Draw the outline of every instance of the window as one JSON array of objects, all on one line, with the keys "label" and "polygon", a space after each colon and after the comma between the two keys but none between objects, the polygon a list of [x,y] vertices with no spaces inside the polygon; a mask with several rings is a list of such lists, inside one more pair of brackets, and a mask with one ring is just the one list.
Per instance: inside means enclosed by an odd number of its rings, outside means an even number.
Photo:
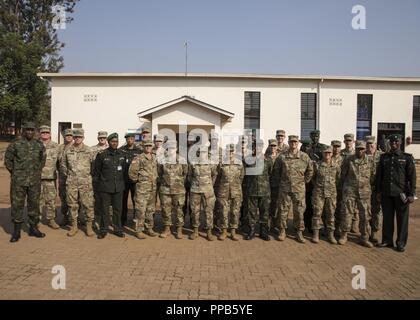
[{"label": "window", "polygon": [[247,129],[260,129],[260,92],[245,92],[245,97],[244,120],[244,128]]},{"label": "window", "polygon": [[369,94],[358,94],[357,99],[357,140],[363,140],[366,136],[371,135],[372,125],[372,113],[373,95]]},{"label": "window", "polygon": [[82,129],[82,127],[83,127],[81,123],[74,123],[73,125],[73,129]]},{"label": "window", "polygon": [[412,134],[412,143],[420,144],[420,96],[414,96],[413,99],[413,115]]},{"label": "window", "polygon": [[310,132],[316,129],[317,101],[317,97],[316,93],[301,93],[301,139],[310,139]]}]

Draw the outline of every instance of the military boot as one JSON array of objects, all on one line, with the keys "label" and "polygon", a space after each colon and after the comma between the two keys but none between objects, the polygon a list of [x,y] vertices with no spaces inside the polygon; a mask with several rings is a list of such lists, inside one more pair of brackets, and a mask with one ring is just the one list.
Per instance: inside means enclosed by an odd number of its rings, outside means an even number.
[{"label": "military boot", "polygon": [[95,235],[94,230],[93,232],[92,222],[87,222],[86,227],[86,235],[89,237],[91,237]]},{"label": "military boot", "polygon": [[138,231],[137,233],[136,231],[136,236],[137,238],[142,240],[145,239],[146,239],[146,235],[145,234],[143,231]]},{"label": "military boot", "polygon": [[30,226],[28,235],[31,236],[38,238],[42,238],[45,237],[45,234],[41,232],[40,231],[36,226]]},{"label": "military boot", "polygon": [[47,224],[50,228],[55,229],[59,229],[60,227],[56,222],[54,219],[50,219]]},{"label": "military boot", "polygon": [[166,238],[169,234],[170,236],[170,226],[168,225],[166,226],[165,227],[163,231],[159,236],[161,238]]},{"label": "military boot", "polygon": [[78,231],[78,226],[77,221],[73,221],[71,224],[70,231],[66,234],[70,237],[71,237],[75,236]]},{"label": "military boot", "polygon": [[176,238],[177,239],[183,239],[183,235],[182,230],[184,228],[180,227],[177,227]]},{"label": "military boot", "polygon": [[328,241],[332,244],[337,244],[337,241],[334,236],[334,231],[329,230],[328,233]]},{"label": "military boot", "polygon": [[296,234],[296,239],[298,242],[303,244],[307,242],[306,241],[304,238],[302,231],[297,231]]},{"label": "military boot", "polygon": [[189,236],[189,238],[190,240],[194,240],[198,238],[199,236],[198,227],[196,228],[194,228],[192,233]]},{"label": "military boot", "polygon": [[372,231],[370,239],[370,243],[371,242],[374,244],[378,244],[379,240],[378,239],[378,232],[376,231]]},{"label": "military boot", "polygon": [[346,244],[347,240],[347,232],[342,232],[338,241],[339,244],[342,245]]},{"label": "military boot", "polygon": [[207,240],[210,241],[214,241],[214,237],[212,233],[212,231],[213,230],[209,229],[207,231]]},{"label": "military boot", "polygon": [[254,226],[250,227],[252,226],[249,227],[249,231],[248,233],[245,237],[245,240],[252,240],[255,236],[255,228]]},{"label": "military boot", "polygon": [[312,237],[311,241],[314,243],[319,243],[319,230],[315,230],[314,228]]},{"label": "military boot", "polygon": [[368,248],[372,248],[375,246],[367,239],[362,239],[360,243],[363,246]]},{"label": "military boot", "polygon": [[236,233],[236,229],[231,229],[231,239],[234,241],[239,241],[239,237],[237,237]]},{"label": "military boot", "polygon": [[284,241],[286,238],[286,230],[283,228],[281,228],[278,237],[277,235],[277,240],[282,241]]},{"label": "military boot", "polygon": [[270,241],[270,238],[268,232],[268,225],[266,224],[261,224],[260,227],[260,232],[259,237],[265,241]]},{"label": "military boot", "polygon": [[218,240],[221,240],[222,241],[226,239],[227,235],[227,229],[223,228],[221,234],[219,235]]},{"label": "military boot", "polygon": [[21,237],[21,224],[19,223],[14,223],[14,230],[11,238],[10,241],[12,243],[19,241],[19,240]]},{"label": "military boot", "polygon": [[156,237],[157,235],[158,234],[154,232],[152,228],[148,228],[145,233],[151,237]]}]

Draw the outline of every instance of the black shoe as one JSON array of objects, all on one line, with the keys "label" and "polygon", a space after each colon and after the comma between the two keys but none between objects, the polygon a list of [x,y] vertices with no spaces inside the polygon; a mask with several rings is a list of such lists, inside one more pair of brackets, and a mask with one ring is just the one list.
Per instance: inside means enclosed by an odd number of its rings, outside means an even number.
[{"label": "black shoe", "polygon": [[252,240],[255,236],[255,229],[252,227],[251,226],[248,233],[245,237],[245,240]]},{"label": "black shoe", "polygon": [[392,248],[395,246],[391,243],[387,242],[381,242],[383,243],[378,243],[377,246],[382,248],[389,247],[387,248]]},{"label": "black shoe", "polygon": [[118,236],[116,237],[124,238],[125,236],[124,232],[122,231],[117,231],[113,233],[115,234],[114,235]]},{"label": "black shoe", "polygon": [[401,252],[401,253],[405,251],[405,247],[403,246],[397,246],[396,250],[398,251],[396,252]]},{"label": "black shoe", "polygon": [[270,238],[268,232],[268,226],[263,224],[261,225],[260,226],[260,233],[259,237],[265,241],[270,241]]},{"label": "black shoe", "polygon": [[107,232],[100,232],[97,237],[99,239],[103,239],[107,236]]},{"label": "black shoe", "polygon": [[45,234],[41,232],[40,232],[38,228],[33,226],[30,226],[29,233],[28,232],[29,236],[30,236],[38,238],[44,238],[45,236]]},{"label": "black shoe", "polygon": [[21,224],[19,223],[14,223],[14,230],[11,238],[10,241],[12,243],[19,241],[19,240],[21,236]]}]

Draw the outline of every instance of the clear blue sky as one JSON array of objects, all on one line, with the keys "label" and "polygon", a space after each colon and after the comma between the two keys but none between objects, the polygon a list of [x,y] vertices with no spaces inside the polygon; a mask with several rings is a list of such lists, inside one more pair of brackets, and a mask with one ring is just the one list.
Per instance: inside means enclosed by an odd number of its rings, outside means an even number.
[{"label": "clear blue sky", "polygon": [[[59,37],[66,45],[62,52],[65,62],[64,72],[184,72],[184,41],[189,41],[189,71],[197,72],[303,74],[381,76],[420,76],[420,0],[209,0],[118,0],[82,0],[75,6],[74,21],[64,30],[59,30]],[[365,5],[367,16],[367,30],[352,30],[352,7],[358,4]]]}]

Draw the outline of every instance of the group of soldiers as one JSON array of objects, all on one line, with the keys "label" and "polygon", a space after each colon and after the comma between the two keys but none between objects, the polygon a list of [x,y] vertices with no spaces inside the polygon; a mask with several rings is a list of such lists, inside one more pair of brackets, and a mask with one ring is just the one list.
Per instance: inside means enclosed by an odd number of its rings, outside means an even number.
[{"label": "group of soldiers", "polygon": [[[125,237],[124,226],[128,225],[128,197],[130,193],[134,208],[134,227],[137,238],[142,239],[159,235],[154,231],[154,215],[159,202],[164,227],[159,237],[166,238],[172,233],[171,226],[175,226],[174,234],[177,239],[182,239],[185,219],[189,214],[192,231],[188,237],[192,240],[199,238],[200,216],[205,220],[206,239],[214,240],[214,229],[218,230],[218,240],[231,239],[238,242],[238,229],[243,225],[245,240],[251,240],[257,235],[268,242],[272,233],[278,241],[285,241],[289,213],[292,213],[296,239],[300,243],[306,243],[303,233],[306,227],[312,233],[311,242],[319,243],[322,226],[329,243],[345,245],[349,233],[360,234],[360,243],[369,249],[375,244],[386,247],[393,245],[393,219],[396,211],[398,228],[397,249],[403,252],[407,240],[408,218],[408,204],[415,200],[415,178],[414,158],[400,150],[401,137],[397,135],[390,136],[391,151],[384,153],[377,149],[375,137],[371,136],[355,141],[353,134],[344,134],[345,149],[341,149],[341,141],[335,140],[329,145],[320,144],[320,131],[315,130],[310,133],[310,142],[301,141],[297,135],[289,135],[287,145],[285,130],[277,130],[275,139],[270,139],[268,147],[264,152],[264,141],[252,135],[241,135],[237,144],[228,144],[225,149],[220,148],[217,134],[211,134],[209,142],[198,145],[190,142],[187,156],[178,151],[178,142],[159,135],[152,142],[150,130],[143,129],[141,143],[136,143],[134,133],[126,133],[126,144],[119,148],[119,138],[117,133],[98,132],[98,145],[91,147],[84,145],[84,129],[67,129],[63,131],[64,143],[59,145],[51,141],[50,127],[44,125],[39,128],[40,139],[35,139],[33,123],[26,123],[22,137],[9,145],[5,155],[5,164],[11,175],[11,200],[14,229],[11,242],[19,241],[25,197],[28,205],[29,236],[44,237],[38,226],[45,206],[48,226],[57,230],[56,212],[57,180],[64,226],[69,226],[68,236],[73,237],[79,230],[78,220],[84,215],[86,222],[86,235],[105,239],[111,226],[116,237]],[[386,203],[387,216],[381,243],[378,238],[382,217],[381,203]]]}]

